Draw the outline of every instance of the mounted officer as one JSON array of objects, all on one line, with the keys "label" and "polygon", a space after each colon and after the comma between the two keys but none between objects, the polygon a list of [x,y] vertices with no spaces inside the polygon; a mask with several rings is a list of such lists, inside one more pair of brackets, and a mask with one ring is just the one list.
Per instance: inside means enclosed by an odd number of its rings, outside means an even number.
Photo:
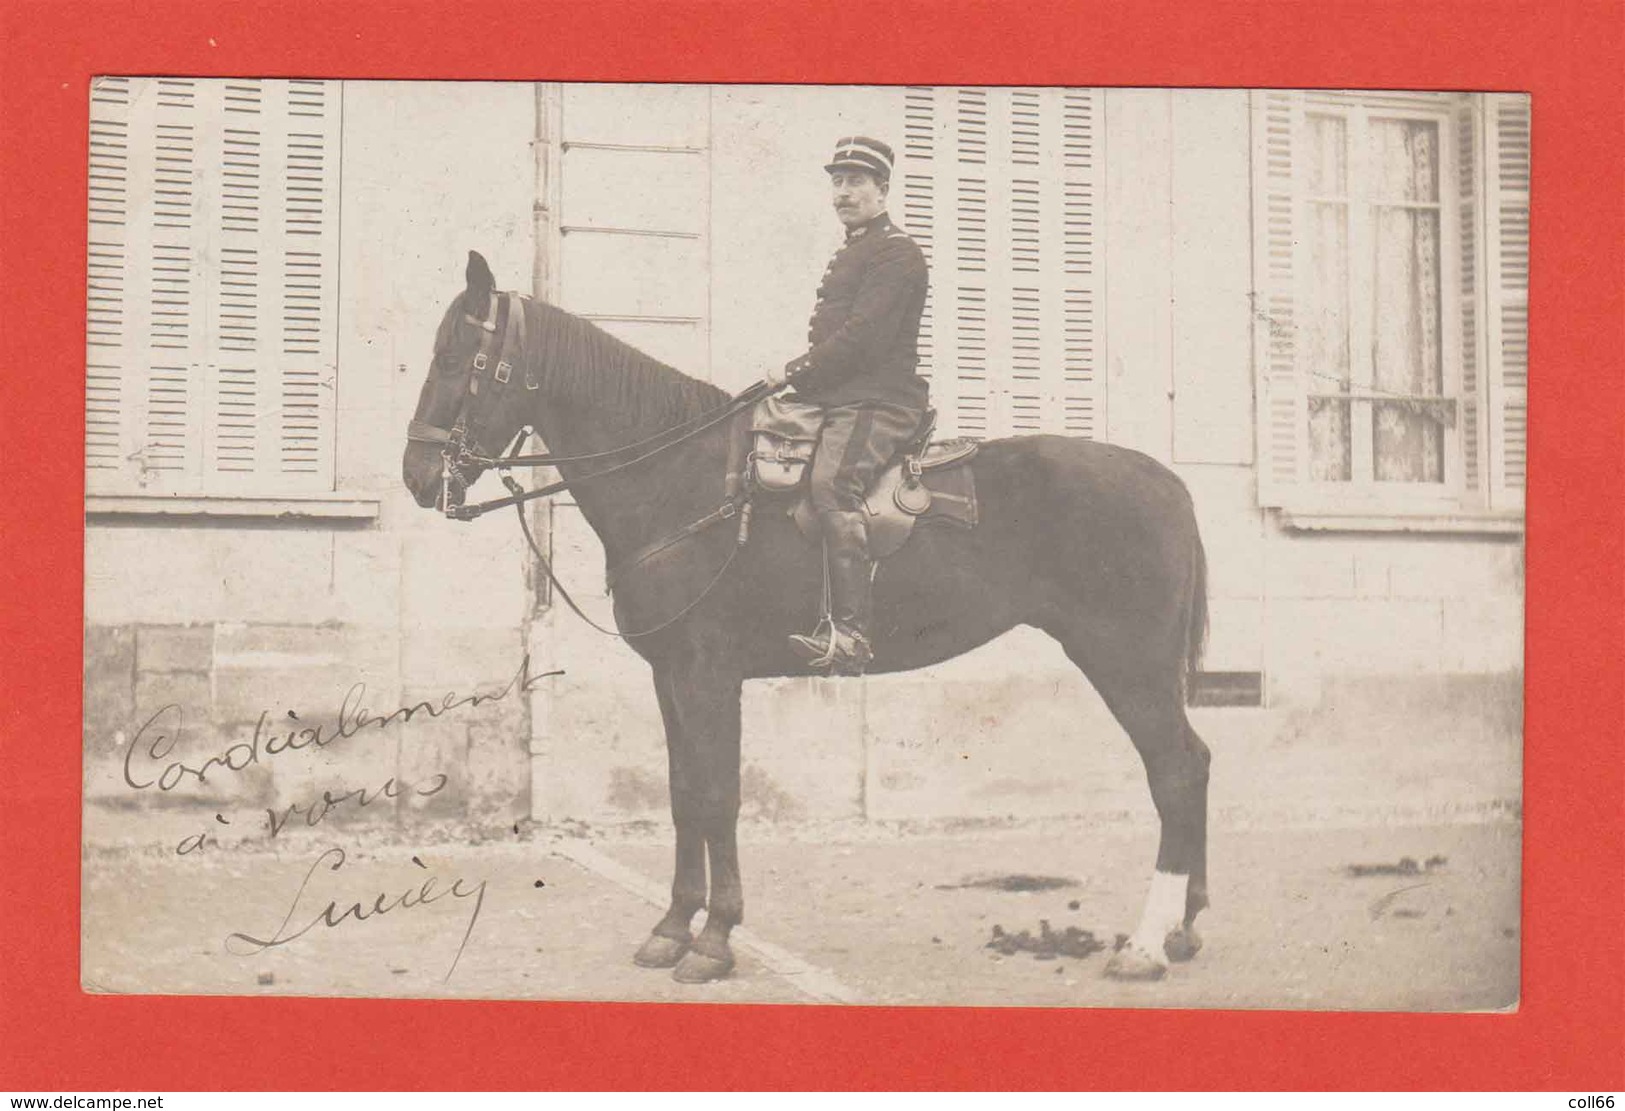
[{"label": "mounted officer", "polygon": [[828,166],[835,212],[847,231],[845,241],[826,268],[810,321],[807,352],[766,376],[775,385],[788,382],[794,392],[772,398],[768,404],[821,424],[811,474],[811,498],[823,537],[831,610],[814,634],[791,637],[792,648],[815,667],[859,675],[872,656],[869,634],[872,571],[863,496],[880,472],[920,431],[928,402],[927,383],[916,372],[918,331],[928,289],[928,269],[919,246],[887,217],[886,206],[894,160],[889,145],[862,135],[841,139]]}]

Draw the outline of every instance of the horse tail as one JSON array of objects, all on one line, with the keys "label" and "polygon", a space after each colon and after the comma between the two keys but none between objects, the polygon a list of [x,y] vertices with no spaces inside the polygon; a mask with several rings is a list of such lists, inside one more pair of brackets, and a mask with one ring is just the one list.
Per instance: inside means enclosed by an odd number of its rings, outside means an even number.
[{"label": "horse tail", "polygon": [[1188,685],[1191,676],[1200,670],[1208,632],[1209,615],[1207,593],[1207,563],[1203,544],[1199,532],[1194,534],[1194,573],[1187,613],[1185,665],[1186,681]]}]

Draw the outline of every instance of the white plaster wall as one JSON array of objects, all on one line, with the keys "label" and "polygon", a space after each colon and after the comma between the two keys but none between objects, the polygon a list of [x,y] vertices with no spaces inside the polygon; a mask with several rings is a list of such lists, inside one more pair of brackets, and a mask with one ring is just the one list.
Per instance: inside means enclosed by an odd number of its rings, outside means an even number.
[{"label": "white plaster wall", "polygon": [[1241,90],[1181,90],[1168,93],[1171,122],[1171,270],[1169,291],[1173,404],[1173,460],[1178,464],[1226,464],[1245,467],[1252,463],[1255,445],[1251,329],[1252,262],[1249,94]]},{"label": "white plaster wall", "polygon": [[[467,249],[485,252],[504,287],[528,288],[533,260],[533,89],[527,85],[348,83],[344,86],[340,202],[336,486],[342,495],[379,502],[377,519],[348,522],[310,520],[94,521],[86,534],[87,689],[85,727],[88,801],[117,801],[119,808],[86,807],[87,838],[130,839],[150,815],[133,815],[118,770],[129,730],[158,706],[173,702],[185,708],[191,741],[207,752],[213,738],[250,732],[259,712],[321,714],[360,681],[375,711],[455,690],[498,689],[518,668],[529,598],[522,541],[508,520],[456,525],[415,506],[399,480],[404,431],[428,365],[433,334],[444,308],[462,287]],[[244,800],[307,803],[317,789],[374,786],[388,773],[412,783],[444,771],[453,787],[430,800],[404,799],[394,818],[505,824],[525,811],[525,707],[512,700],[458,721],[422,721],[243,779]]]},{"label": "white plaster wall", "polygon": [[[1110,439],[1172,463],[1190,487],[1209,556],[1211,623],[1206,665],[1210,670],[1266,672],[1272,699],[1285,706],[1314,706],[1328,676],[1515,671],[1521,650],[1521,566],[1518,545],[1475,537],[1315,536],[1283,531],[1257,505],[1253,458],[1251,174],[1245,92],[1110,90],[1106,97],[1106,422]],[[747,810],[765,805],[750,784],[793,797],[801,817],[841,817],[860,804],[870,817],[1067,813],[1139,779],[1119,729],[1081,678],[1045,637],[1025,629],[956,661],[919,673],[838,685],[799,680],[752,683],[746,691]],[[736,390],[800,348],[814,288],[842,233],[829,211],[822,166],[831,138],[854,130],[899,139],[901,98],[897,89],[715,88],[705,109],[709,138],[709,376]],[[547,699],[551,728],[537,733],[535,795],[539,816],[661,817],[665,758],[647,670],[627,649],[583,630],[572,615],[554,612],[537,630],[575,677],[554,685]],[[554,540],[600,618],[609,616],[597,540],[568,512],[558,518]],[[1225,737],[1232,717],[1263,744],[1280,722],[1264,712],[1205,711],[1212,734]],[[701,133],[692,97],[683,118],[666,120],[674,135]],[[990,717],[956,710],[949,691],[1000,711]],[[675,191],[668,219],[682,221],[687,188]],[[1063,735],[1096,743],[1020,743]],[[1102,751],[1119,761],[1103,772]]]},{"label": "white plaster wall", "polygon": [[[345,86],[337,461],[340,490],[382,501],[376,523],[333,527],[93,525],[87,529],[87,620],[98,625],[229,623],[272,626],[288,652],[329,650],[313,626],[331,622],[368,629],[368,667],[392,671],[401,693],[507,678],[529,601],[522,541],[506,516],[455,525],[415,506],[398,481],[400,449],[442,309],[460,289],[467,249],[481,249],[504,287],[527,289],[533,261],[534,90],[531,85],[349,83]],[[1280,705],[1313,705],[1328,677],[1517,672],[1522,656],[1522,551],[1519,542],[1471,537],[1308,535],[1283,531],[1257,507],[1251,458],[1249,174],[1243,94],[1114,89],[1107,94],[1106,295],[1109,438],[1173,462],[1192,490],[1209,555],[1212,616],[1209,668],[1264,671]],[[933,797],[954,814],[1074,812],[1101,772],[1095,745],[1017,744],[1015,763],[990,755],[1009,736],[1100,738],[1124,760],[1120,730],[1045,638],[1026,632],[930,672],[848,685],[799,680],[749,685],[746,755],[759,808],[789,797],[793,818],[870,815],[928,816]],[[689,369],[736,390],[800,350],[817,280],[841,237],[821,168],[834,138],[857,130],[900,142],[899,90],[728,87],[672,102],[664,124],[687,136],[701,104],[707,129],[704,227],[711,264],[702,299],[707,332]],[[568,669],[538,697],[532,768],[537,816],[622,818],[661,814],[665,755],[646,667],[624,646],[589,632],[557,608],[532,630],[540,666]],[[553,540],[571,584],[600,618],[609,615],[596,539],[561,507]],[[942,691],[1006,688],[1015,673],[1056,698],[1024,701],[999,724],[958,720]],[[621,122],[625,138],[647,136],[651,119],[603,102],[620,94],[595,88],[599,118]],[[631,193],[650,219],[664,218],[659,182]],[[686,206],[697,189],[673,190]]]},{"label": "white plaster wall", "polygon": [[1252,263],[1248,97],[1243,90],[1109,90],[1106,99],[1106,325],[1108,438],[1172,464],[1190,488],[1208,556],[1211,617],[1207,669],[1266,672],[1272,699],[1301,704],[1317,699],[1325,681],[1353,676],[1517,672],[1522,662],[1522,547],[1518,540],[1471,535],[1333,534],[1288,531],[1257,505],[1251,307]]},{"label": "white plaster wall", "polygon": [[845,235],[831,207],[828,178],[822,169],[840,137],[856,133],[879,137],[901,152],[901,90],[862,87],[748,86],[716,88],[712,98],[712,377],[721,387],[736,390],[805,351],[807,324],[824,268]]},{"label": "white plaster wall", "polygon": [[1172,292],[1172,111],[1168,90],[1113,89],[1106,92],[1105,193],[1103,234],[1106,248],[1105,322],[1107,439],[1168,462],[1172,451],[1172,343],[1169,311]]},{"label": "white plaster wall", "polygon": [[[654,280],[617,262],[610,236],[567,236],[559,299],[567,306],[704,317],[707,332],[700,344],[645,349],[734,392],[805,350],[807,322],[824,268],[845,234],[831,207],[827,175],[822,170],[839,136],[872,133],[901,147],[901,92],[855,87],[741,86],[651,94],[647,87],[564,88],[565,137],[672,146],[706,143],[704,240],[696,253],[711,259],[701,284]],[[557,605],[533,629],[535,650],[568,673],[534,699],[532,796],[537,817],[658,818],[665,810],[665,742],[648,669],[630,648],[591,630]],[[745,698],[747,809],[767,810],[785,799],[797,818],[846,817],[855,813],[863,782],[863,721],[854,692],[807,679],[750,683]],[[655,154],[679,172],[674,181],[617,179],[598,192],[585,178],[595,167],[572,150],[564,169],[561,221],[688,230],[697,188],[685,157]],[[551,518],[555,567],[595,621],[611,622],[601,545],[573,508],[560,504]],[[611,329],[637,344],[623,324]],[[673,251],[691,253],[684,240]]]},{"label": "white plaster wall", "polygon": [[378,521],[359,525],[256,523],[90,523],[86,537],[86,615],[91,624],[250,622],[305,624],[340,622],[392,627],[425,623],[517,629],[524,610],[524,566],[517,531],[488,522],[458,526],[416,507],[398,476],[406,425],[428,366],[434,330],[446,305],[460,289],[468,249],[484,252],[504,288],[527,288],[534,246],[530,217],[534,188],[532,86],[515,84],[347,82],[343,93],[337,450],[337,488],[347,494],[381,500]]}]

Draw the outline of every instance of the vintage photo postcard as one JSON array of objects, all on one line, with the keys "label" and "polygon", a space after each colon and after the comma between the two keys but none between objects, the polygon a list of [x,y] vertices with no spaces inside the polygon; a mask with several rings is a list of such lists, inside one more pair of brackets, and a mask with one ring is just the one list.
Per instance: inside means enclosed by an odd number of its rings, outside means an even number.
[{"label": "vintage photo postcard", "polygon": [[1518,93],[1049,87],[749,86],[105,77],[89,95],[82,988],[111,993],[983,1006],[1491,1011],[1519,1006],[1530,102]]}]

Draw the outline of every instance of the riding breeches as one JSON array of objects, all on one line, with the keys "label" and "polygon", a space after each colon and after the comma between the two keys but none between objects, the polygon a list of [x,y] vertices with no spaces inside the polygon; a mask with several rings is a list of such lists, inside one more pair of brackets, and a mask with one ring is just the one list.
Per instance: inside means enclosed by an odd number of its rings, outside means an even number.
[{"label": "riding breeches", "polygon": [[791,399],[775,398],[776,405],[823,412],[823,422],[812,463],[810,499],[817,512],[862,510],[864,496],[881,472],[920,429],[923,411],[887,402],[868,402],[851,406],[822,407]]}]

